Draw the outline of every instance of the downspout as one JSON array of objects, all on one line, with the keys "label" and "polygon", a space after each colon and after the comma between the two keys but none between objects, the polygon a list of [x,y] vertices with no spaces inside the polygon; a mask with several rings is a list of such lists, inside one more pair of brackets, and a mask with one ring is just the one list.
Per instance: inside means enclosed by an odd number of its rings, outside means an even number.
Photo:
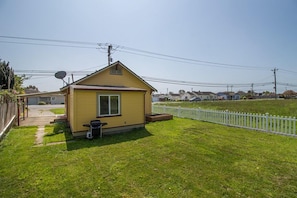
[{"label": "downspout", "polygon": [[146,92],[145,90],[143,97],[144,95],[144,108],[143,106],[144,110],[144,122],[143,122],[145,126],[146,122],[146,109],[145,111],[146,107],[146,99],[145,101],[146,96]]}]

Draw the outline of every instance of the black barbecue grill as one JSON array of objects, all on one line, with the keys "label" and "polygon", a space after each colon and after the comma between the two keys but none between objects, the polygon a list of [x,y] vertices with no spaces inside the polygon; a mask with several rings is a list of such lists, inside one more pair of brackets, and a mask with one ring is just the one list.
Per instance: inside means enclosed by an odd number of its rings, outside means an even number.
[{"label": "black barbecue grill", "polygon": [[82,124],[84,125],[82,126],[89,127],[89,131],[87,133],[86,137],[89,139],[97,138],[99,135],[101,139],[102,137],[102,126],[107,125],[107,123],[103,123],[99,120],[91,120],[89,124]]}]

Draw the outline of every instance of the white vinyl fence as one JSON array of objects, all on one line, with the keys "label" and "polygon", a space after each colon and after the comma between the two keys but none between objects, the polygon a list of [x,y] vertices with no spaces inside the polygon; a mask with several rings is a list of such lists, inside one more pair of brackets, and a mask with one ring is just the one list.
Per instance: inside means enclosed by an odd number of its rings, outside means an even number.
[{"label": "white vinyl fence", "polygon": [[175,107],[171,107],[163,105],[153,105],[153,113],[166,113],[171,114],[177,117],[194,119],[213,123],[242,128],[250,129],[279,134],[292,136],[296,137],[296,118],[292,117],[269,115],[268,113],[264,114],[243,113],[237,112],[224,111],[199,109],[187,108]]}]

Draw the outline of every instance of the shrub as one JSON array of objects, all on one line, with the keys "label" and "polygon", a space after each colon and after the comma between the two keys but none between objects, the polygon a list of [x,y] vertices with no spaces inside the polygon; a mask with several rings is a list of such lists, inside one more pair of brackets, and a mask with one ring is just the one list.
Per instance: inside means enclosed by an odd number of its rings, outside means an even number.
[{"label": "shrub", "polygon": [[17,100],[16,93],[11,92],[7,90],[0,90],[0,103],[2,103],[15,102]]}]

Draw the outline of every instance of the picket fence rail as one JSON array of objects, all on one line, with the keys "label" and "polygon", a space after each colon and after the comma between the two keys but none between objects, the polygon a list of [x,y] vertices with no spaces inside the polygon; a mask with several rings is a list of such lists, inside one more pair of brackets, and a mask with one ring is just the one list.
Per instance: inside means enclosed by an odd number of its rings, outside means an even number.
[{"label": "picket fence rail", "polygon": [[230,126],[255,130],[284,135],[292,136],[296,137],[296,118],[294,117],[281,116],[271,115],[267,113],[265,114],[249,113],[233,112],[226,110],[227,111],[211,110],[207,110],[199,108],[197,109],[192,108],[172,107],[167,106],[163,105],[153,105],[153,113],[166,113],[171,114],[176,117],[187,118],[198,120]]}]

